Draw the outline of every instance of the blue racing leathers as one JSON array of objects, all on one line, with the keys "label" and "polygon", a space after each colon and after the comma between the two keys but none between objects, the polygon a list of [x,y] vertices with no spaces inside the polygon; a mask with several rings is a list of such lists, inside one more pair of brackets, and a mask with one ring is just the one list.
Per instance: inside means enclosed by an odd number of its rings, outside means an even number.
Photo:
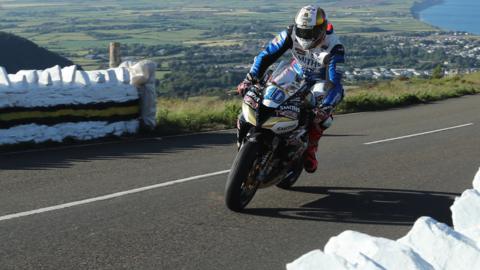
[{"label": "blue racing leathers", "polygon": [[[334,108],[343,98],[344,94],[344,90],[341,83],[341,75],[337,70],[337,63],[344,63],[344,48],[340,41],[334,32],[332,24],[328,24],[326,38],[308,50],[302,48],[295,38],[295,31],[293,26],[282,32],[268,44],[266,48],[256,57],[252,66],[249,72],[248,77],[254,80],[262,78],[268,67],[278,60],[286,51],[291,50],[293,57],[302,68],[306,77],[306,82],[312,84],[312,91],[317,98],[322,101],[319,107],[330,107]],[[322,87],[316,87],[314,78],[324,80]]]}]

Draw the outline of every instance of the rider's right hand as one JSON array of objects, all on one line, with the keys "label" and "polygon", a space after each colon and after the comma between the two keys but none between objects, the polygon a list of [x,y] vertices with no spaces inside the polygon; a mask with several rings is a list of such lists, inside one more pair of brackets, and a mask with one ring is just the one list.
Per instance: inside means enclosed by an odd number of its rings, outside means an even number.
[{"label": "rider's right hand", "polygon": [[237,93],[243,97],[247,91],[252,85],[253,84],[250,80],[246,79],[240,83],[237,87]]}]

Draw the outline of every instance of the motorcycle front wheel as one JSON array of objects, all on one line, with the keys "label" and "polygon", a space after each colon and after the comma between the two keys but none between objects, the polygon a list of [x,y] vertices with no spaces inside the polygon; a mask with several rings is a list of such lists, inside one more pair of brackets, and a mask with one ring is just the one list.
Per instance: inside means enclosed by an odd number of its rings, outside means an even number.
[{"label": "motorcycle front wheel", "polygon": [[226,205],[230,210],[238,212],[244,209],[253,198],[258,188],[258,183],[254,177],[254,167],[258,154],[260,148],[258,143],[247,141],[241,147],[234,161],[227,180],[225,190],[225,199]]},{"label": "motorcycle front wheel", "polygon": [[279,182],[276,186],[283,189],[290,189],[297,181],[301,174],[303,170],[303,158],[298,160],[297,160],[292,167],[283,180]]}]

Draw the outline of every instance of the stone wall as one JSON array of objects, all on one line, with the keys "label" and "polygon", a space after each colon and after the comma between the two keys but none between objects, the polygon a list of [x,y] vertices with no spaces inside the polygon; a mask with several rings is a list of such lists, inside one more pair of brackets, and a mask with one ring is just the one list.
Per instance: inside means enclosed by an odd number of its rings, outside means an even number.
[{"label": "stone wall", "polygon": [[[61,68],[57,66],[44,70],[23,70],[15,74],[7,74],[4,68],[0,66],[0,145],[15,144],[29,142],[40,143],[50,141],[61,142],[68,138],[79,140],[88,140],[113,135],[117,136],[128,133],[134,133],[138,130],[141,119],[150,127],[155,123],[154,119],[142,119],[145,110],[150,113],[149,118],[155,115],[155,102],[154,89],[146,86],[150,82],[154,81],[154,75],[140,72],[147,66],[154,69],[154,64],[148,62],[106,70],[90,71],[77,70],[76,66]],[[145,93],[149,93],[147,102],[141,100]],[[142,82],[136,84],[133,80]],[[149,108],[140,108],[147,105]]]}]

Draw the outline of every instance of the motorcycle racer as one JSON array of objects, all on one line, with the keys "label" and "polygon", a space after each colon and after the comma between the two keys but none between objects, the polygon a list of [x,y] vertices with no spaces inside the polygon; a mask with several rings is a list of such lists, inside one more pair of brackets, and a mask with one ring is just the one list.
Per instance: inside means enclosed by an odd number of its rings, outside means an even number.
[{"label": "motorcycle racer", "polygon": [[328,22],[325,11],[319,7],[309,5],[300,9],[295,18],[295,24],[290,26],[270,42],[262,52],[255,58],[252,66],[244,81],[238,85],[237,90],[242,97],[250,86],[259,82],[268,68],[290,49],[292,56],[302,68],[311,91],[318,101],[314,110],[315,117],[309,128],[309,143],[305,155],[304,169],[310,173],[316,172],[318,163],[316,156],[318,142],[322,136],[324,131],[331,126],[333,119],[332,114],[334,109],[344,97],[344,91],[341,81],[341,75],[337,70],[337,63],[344,63],[344,48],[339,39],[334,32],[333,26]]}]

